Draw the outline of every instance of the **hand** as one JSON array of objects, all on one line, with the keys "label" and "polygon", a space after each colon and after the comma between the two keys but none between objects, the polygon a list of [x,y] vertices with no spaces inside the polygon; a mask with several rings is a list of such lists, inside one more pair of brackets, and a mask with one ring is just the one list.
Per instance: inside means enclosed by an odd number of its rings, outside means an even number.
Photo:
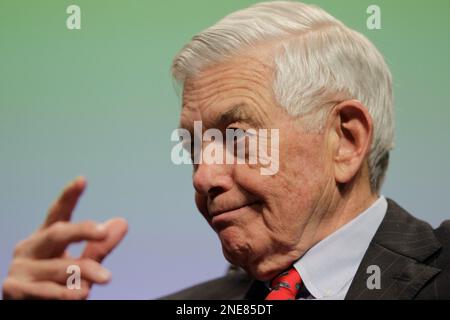
[{"label": "hand", "polygon": [[[108,282],[111,277],[111,273],[101,265],[101,261],[116,247],[126,234],[128,226],[125,220],[121,218],[111,219],[101,225],[92,221],[76,223],[70,223],[71,216],[80,196],[86,187],[86,181],[83,177],[79,177],[69,184],[50,208],[44,224],[26,239],[21,241],[16,245],[8,276],[3,283],[3,299],[87,299],[92,283],[103,284]],[[81,289],[69,289],[66,284],[69,275],[66,271],[69,265],[79,265],[81,272]],[[67,246],[74,242],[84,241],[88,241],[84,250],[80,257],[76,258],[71,257],[66,250]]]}]

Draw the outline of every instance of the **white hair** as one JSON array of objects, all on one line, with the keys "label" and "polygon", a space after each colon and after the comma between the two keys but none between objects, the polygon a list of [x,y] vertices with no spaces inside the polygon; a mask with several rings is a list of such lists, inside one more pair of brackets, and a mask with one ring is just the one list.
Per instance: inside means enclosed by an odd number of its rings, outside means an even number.
[{"label": "white hair", "polygon": [[275,45],[273,91],[277,102],[295,116],[314,115],[311,128],[321,129],[330,108],[323,107],[333,103],[349,99],[356,99],[366,106],[373,120],[374,134],[368,161],[371,189],[379,192],[388,165],[389,151],[393,148],[394,132],[394,117],[391,74],[382,56],[372,43],[361,34],[347,27],[337,19],[318,7],[296,2],[276,1],[260,3],[228,15],[213,26],[194,36],[175,57],[172,66],[172,73],[175,80],[182,85],[186,78],[194,76],[205,67],[219,63],[226,58],[237,55],[247,48],[255,47],[269,41]]}]

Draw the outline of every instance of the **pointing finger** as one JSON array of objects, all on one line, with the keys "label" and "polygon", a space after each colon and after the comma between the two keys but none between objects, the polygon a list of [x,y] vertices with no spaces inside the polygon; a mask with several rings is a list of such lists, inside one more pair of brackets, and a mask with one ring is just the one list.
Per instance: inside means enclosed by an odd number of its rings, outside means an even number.
[{"label": "pointing finger", "polygon": [[44,229],[48,227],[54,223],[58,221],[69,221],[72,213],[77,203],[79,198],[82,194],[86,187],[86,179],[83,177],[78,177],[66,186],[62,193],[59,197],[51,206],[48,213],[45,221],[41,228]]}]

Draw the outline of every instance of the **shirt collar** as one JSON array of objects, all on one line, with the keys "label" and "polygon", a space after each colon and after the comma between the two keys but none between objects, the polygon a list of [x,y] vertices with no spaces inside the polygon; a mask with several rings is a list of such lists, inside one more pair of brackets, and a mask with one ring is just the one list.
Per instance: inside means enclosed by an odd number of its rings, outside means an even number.
[{"label": "shirt collar", "polygon": [[308,250],[294,265],[297,271],[299,272],[306,287],[313,297],[317,299],[324,299],[328,298],[339,299],[344,299],[347,292],[366,251],[370,243],[385,215],[387,208],[387,200],[381,195],[371,206],[349,222]]}]

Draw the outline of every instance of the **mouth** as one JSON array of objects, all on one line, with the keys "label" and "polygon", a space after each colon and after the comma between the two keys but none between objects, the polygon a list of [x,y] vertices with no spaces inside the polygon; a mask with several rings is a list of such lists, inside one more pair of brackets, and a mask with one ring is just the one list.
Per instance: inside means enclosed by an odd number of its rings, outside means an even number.
[{"label": "mouth", "polygon": [[243,216],[247,215],[253,211],[257,211],[261,204],[260,200],[255,202],[249,203],[244,205],[231,208],[228,208],[225,210],[209,211],[209,222],[212,228],[218,233],[233,225],[235,225]]},{"label": "mouth", "polygon": [[235,207],[221,210],[215,210],[209,211],[210,218],[213,218],[218,216],[221,215],[238,211],[245,208],[254,206],[255,205],[259,204],[258,200],[254,202]]}]

